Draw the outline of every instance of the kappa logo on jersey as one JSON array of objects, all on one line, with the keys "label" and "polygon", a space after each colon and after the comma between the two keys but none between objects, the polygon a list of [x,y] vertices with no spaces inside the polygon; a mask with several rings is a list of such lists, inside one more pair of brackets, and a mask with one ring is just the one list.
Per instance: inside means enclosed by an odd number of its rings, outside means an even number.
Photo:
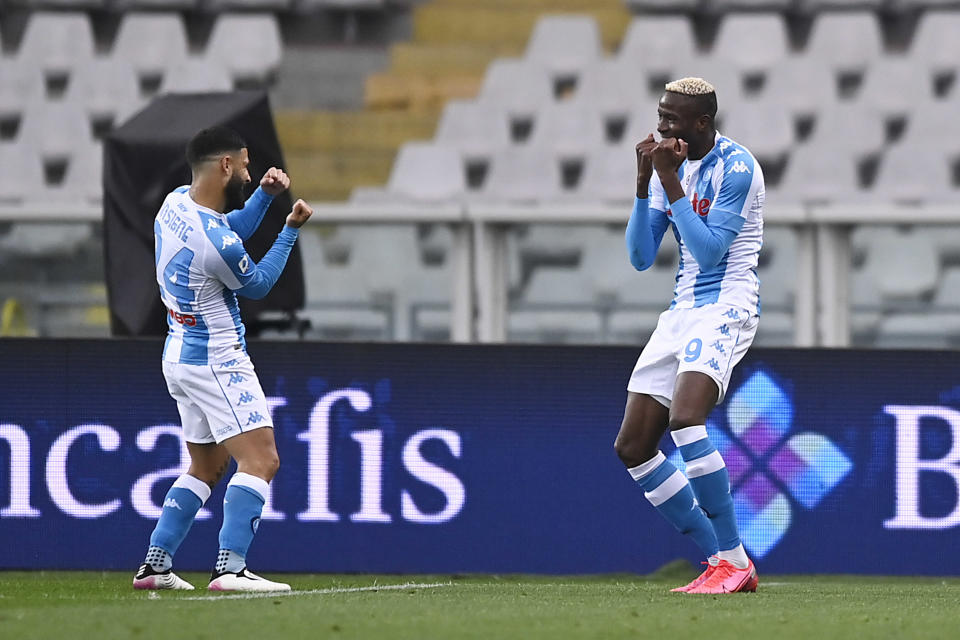
[{"label": "kappa logo on jersey", "polygon": [[710,358],[707,362],[706,364],[716,371],[719,372],[721,371],[721,368],[719,364],[715,358]]},{"label": "kappa logo on jersey", "polygon": [[724,324],[717,328],[717,331],[721,334],[726,337],[730,337],[730,330],[728,326],[729,325]]},{"label": "kappa logo on jersey", "polygon": [[239,242],[240,242],[240,238],[236,234],[231,232],[232,233],[226,234],[222,237],[222,243],[221,250],[225,249],[230,246]]},{"label": "kappa logo on jersey", "polygon": [[251,402],[256,398],[253,394],[249,392],[243,392],[238,399],[238,404],[246,404]]},{"label": "kappa logo on jersey", "polygon": [[730,169],[729,173],[750,173],[751,171],[747,165],[741,160],[734,163]]},{"label": "kappa logo on jersey", "polygon": [[724,345],[718,340],[710,345],[713,349],[722,354],[725,354],[726,352]]},{"label": "kappa logo on jersey", "polygon": [[265,420],[265,419],[262,415],[255,411],[248,416],[248,420],[246,424],[248,426],[257,424]]},{"label": "kappa logo on jersey", "polygon": [[238,360],[234,359],[223,362],[223,363],[219,364],[221,369],[228,368],[235,366],[238,362]]},{"label": "kappa logo on jersey", "polygon": [[726,313],[722,314],[734,320],[739,320],[740,316],[739,312],[735,309],[730,308]]},{"label": "kappa logo on jersey", "polygon": [[239,260],[238,266],[239,270],[244,274],[248,272],[249,266],[249,258],[246,253],[240,261]]},{"label": "kappa logo on jersey", "polygon": [[207,228],[208,230],[217,228],[220,226],[217,220],[213,218],[210,218],[207,224]]},{"label": "kappa logo on jersey", "polygon": [[182,511],[182,509],[174,498],[168,498],[164,500],[163,507],[166,508],[174,508]]},{"label": "kappa logo on jersey", "polygon": [[234,384],[239,384],[245,381],[247,379],[239,373],[231,373],[228,381],[227,386],[231,386]]}]

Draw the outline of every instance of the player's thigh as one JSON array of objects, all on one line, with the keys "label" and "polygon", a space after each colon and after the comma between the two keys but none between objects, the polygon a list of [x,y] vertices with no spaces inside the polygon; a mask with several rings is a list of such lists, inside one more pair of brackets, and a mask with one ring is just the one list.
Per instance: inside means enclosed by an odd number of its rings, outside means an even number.
[{"label": "player's thigh", "polygon": [[274,437],[273,427],[265,427],[246,431],[224,440],[221,444],[232,457],[237,461],[238,471],[248,473],[269,481],[279,468],[279,458]]},{"label": "player's thigh", "polygon": [[191,476],[195,477],[208,484],[211,488],[216,485],[226,472],[230,461],[230,455],[226,448],[216,443],[208,443],[202,444],[187,442],[187,448],[191,459],[191,463],[188,472]]},{"label": "player's thigh", "polygon": [[669,413],[669,424],[671,429],[677,429],[695,425],[702,425],[706,423],[706,419],[717,403],[719,397],[720,387],[718,381],[706,374],[698,371],[685,371],[678,375],[674,392],[674,398]]},{"label": "player's thigh", "polygon": [[662,402],[647,394],[628,392],[622,422],[614,446],[618,456],[628,467],[638,465],[652,458],[658,450],[660,442],[668,426],[669,418],[669,409]]}]

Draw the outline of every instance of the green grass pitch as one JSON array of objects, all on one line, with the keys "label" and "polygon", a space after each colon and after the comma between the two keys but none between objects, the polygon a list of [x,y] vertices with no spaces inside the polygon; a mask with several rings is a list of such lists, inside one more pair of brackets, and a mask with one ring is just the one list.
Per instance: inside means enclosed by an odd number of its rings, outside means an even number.
[{"label": "green grass pitch", "polygon": [[[210,639],[373,638],[377,639],[516,638],[530,639],[587,638],[735,639],[758,638],[821,640],[828,638],[960,638],[960,579],[855,577],[851,576],[762,576],[758,593],[695,597],[668,591],[688,578],[691,569],[676,567],[651,576],[481,576],[305,575],[269,576],[289,581],[297,591],[289,595],[248,597],[209,594],[204,588],[191,592],[135,592],[130,588],[131,573],[69,572],[0,572],[0,639],[52,638],[89,639],[129,638]],[[182,576],[198,586],[206,584],[207,575],[187,573]]]}]

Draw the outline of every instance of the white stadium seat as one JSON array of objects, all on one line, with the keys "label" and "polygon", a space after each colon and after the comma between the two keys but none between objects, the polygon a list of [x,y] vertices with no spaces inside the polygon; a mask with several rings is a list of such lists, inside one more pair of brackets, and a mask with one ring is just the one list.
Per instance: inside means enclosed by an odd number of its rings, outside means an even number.
[{"label": "white stadium seat", "polygon": [[806,57],[796,56],[788,56],[769,69],[760,99],[768,108],[788,110],[792,115],[810,116],[830,108],[838,102],[836,77],[823,65],[814,63]]},{"label": "white stadium seat", "polygon": [[823,12],[815,18],[810,37],[804,52],[812,60],[825,65],[837,72],[864,72],[881,54],[883,49],[880,28],[876,15],[869,11],[836,13]]},{"label": "white stadium seat", "polygon": [[408,199],[428,201],[447,201],[454,200],[466,192],[465,176],[460,155],[455,148],[432,143],[412,142],[402,146],[394,162],[388,184],[388,190],[397,195]]},{"label": "white stadium seat", "polygon": [[603,146],[605,142],[604,119],[597,109],[587,104],[566,102],[549,105],[538,111],[533,124],[533,130],[529,144],[534,147],[549,149],[556,154],[564,156],[583,156],[591,149]]},{"label": "white stadium seat", "polygon": [[881,57],[875,61],[865,75],[863,84],[856,97],[857,102],[866,110],[875,110],[885,117],[915,115],[920,104],[932,102],[934,98],[932,75],[919,71],[915,61],[904,58]]},{"label": "white stadium seat", "polygon": [[255,14],[220,14],[211,33],[204,55],[210,60],[218,63],[227,69],[235,79],[252,79],[260,81],[268,81],[279,65],[282,54],[282,41],[277,17],[269,12]]},{"label": "white stadium seat", "polygon": [[909,51],[909,57],[918,67],[937,72],[953,72],[957,66],[957,62],[960,58],[960,40],[957,36],[960,31],[960,11],[954,9],[950,10],[929,10],[923,13],[913,36]]},{"label": "white stadium seat", "polygon": [[786,57],[788,49],[786,25],[782,16],[778,13],[748,13],[744,14],[728,14],[723,20],[711,53],[714,58],[729,62],[738,70],[749,73],[764,72]]},{"label": "white stadium seat", "polygon": [[539,19],[528,42],[524,56],[528,60],[532,61],[547,69],[555,75],[577,75],[587,66],[601,57],[603,52],[597,23],[592,17],[579,15],[549,15]]},{"label": "white stadium seat", "polygon": [[451,100],[446,105],[437,128],[435,142],[456,148],[466,158],[486,157],[498,150],[509,147],[511,143],[508,119],[504,110],[495,104],[484,104],[471,100]]},{"label": "white stadium seat", "polygon": [[778,199],[782,201],[806,203],[825,203],[852,202],[861,192],[859,185],[855,159],[852,155],[838,151],[833,145],[814,146],[808,143],[794,148],[791,152],[784,176],[776,191]]},{"label": "white stadium seat", "polygon": [[87,14],[80,12],[66,12],[62,13],[38,11],[30,15],[24,35],[16,55],[21,63],[33,65],[47,73],[67,73],[91,61],[94,56],[94,40],[92,27]]},{"label": "white stadium seat", "polygon": [[53,158],[64,159],[73,157],[80,149],[93,144],[92,124],[79,104],[67,102],[44,102],[29,106],[23,118],[16,142],[29,145],[40,153],[41,157],[45,160]]},{"label": "white stadium seat", "polygon": [[42,72],[34,65],[25,63],[17,59],[1,58],[0,63],[0,109],[0,117],[15,115],[19,116],[29,104],[44,100],[45,88]]},{"label": "white stadium seat", "polygon": [[159,93],[184,93],[231,91],[235,87],[228,71],[219,64],[205,58],[193,58],[175,64],[165,70],[160,87]]},{"label": "white stadium seat", "polygon": [[689,21],[685,16],[654,16],[644,15],[633,18],[625,35],[617,56],[620,61],[644,71],[664,72],[671,76],[676,75],[681,67],[698,57],[693,30]]},{"label": "white stadium seat", "polygon": [[25,202],[38,199],[45,189],[43,166],[39,155],[32,146],[11,144],[0,144],[0,204],[11,205],[21,204]]},{"label": "white stadium seat", "polygon": [[546,150],[526,147],[500,151],[492,159],[488,177],[481,193],[481,199],[490,200],[499,200],[529,204],[556,199],[561,195],[561,180],[559,160]]},{"label": "white stadium seat", "polygon": [[159,13],[133,12],[124,15],[112,49],[112,56],[129,62],[141,74],[162,74],[163,70],[186,61],[188,57],[188,43],[185,25],[182,16],[177,13]]},{"label": "white stadium seat", "polygon": [[542,106],[552,103],[554,99],[552,83],[545,70],[527,61],[501,58],[491,63],[487,69],[478,99],[481,103],[497,105],[505,109],[509,115],[532,115]]},{"label": "white stadium seat", "polygon": [[118,124],[144,105],[145,101],[141,98],[139,81],[133,66],[125,60],[115,58],[96,59],[77,69],[70,81],[65,99],[81,106],[91,118],[106,116],[114,118],[114,124]]}]

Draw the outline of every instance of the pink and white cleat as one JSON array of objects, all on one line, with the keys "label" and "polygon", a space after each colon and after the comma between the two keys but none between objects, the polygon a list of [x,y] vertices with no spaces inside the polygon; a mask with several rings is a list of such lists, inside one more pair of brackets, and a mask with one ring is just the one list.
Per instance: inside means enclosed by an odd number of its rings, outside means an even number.
[{"label": "pink and white cleat", "polygon": [[194,586],[174,574],[171,569],[161,572],[157,572],[148,564],[144,563],[139,568],[133,579],[133,588],[140,590],[195,590]]},{"label": "pink and white cleat", "polygon": [[700,562],[708,567],[695,579],[686,585],[672,589],[671,592],[688,592],[692,589],[700,585],[710,577],[716,567],[708,562]]},{"label": "pink and white cleat", "polygon": [[726,560],[721,560],[709,577],[699,585],[688,590],[687,593],[706,594],[721,594],[741,592],[755,592],[758,586],[759,580],[754,564],[751,560],[745,569],[739,569]]}]

